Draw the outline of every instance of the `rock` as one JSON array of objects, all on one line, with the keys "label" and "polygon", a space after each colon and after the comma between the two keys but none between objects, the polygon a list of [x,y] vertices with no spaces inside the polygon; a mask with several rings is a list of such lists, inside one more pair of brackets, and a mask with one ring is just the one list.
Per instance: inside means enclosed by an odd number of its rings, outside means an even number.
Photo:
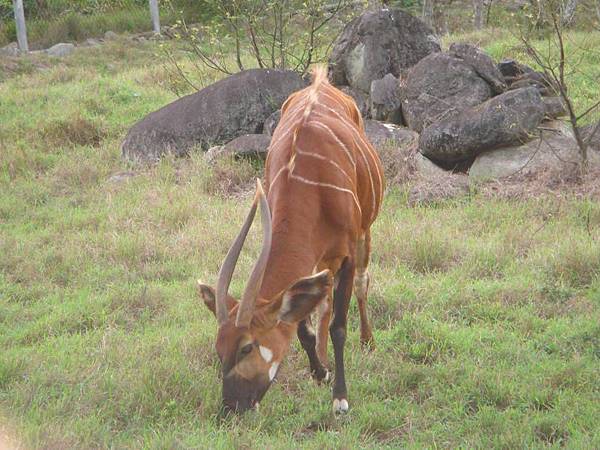
[{"label": "rock", "polygon": [[71,43],[58,43],[51,47],[46,50],[46,52],[49,56],[58,57],[64,57],[70,55],[75,49],[75,45]]},{"label": "rock", "polygon": [[338,88],[346,94],[352,97],[356,103],[359,110],[363,119],[367,119],[371,118],[369,103],[369,97],[361,91],[354,89],[349,86],[342,86]]},{"label": "rock", "polygon": [[544,105],[538,91],[533,88],[527,88],[504,93],[478,106],[465,110],[457,116],[437,122],[424,129],[420,137],[419,148],[421,153],[438,163],[455,164],[469,159],[484,151],[504,146],[519,144],[531,138],[544,116]]},{"label": "rock", "polygon": [[589,148],[593,149],[598,152],[600,152],[600,122],[588,125],[581,128],[581,136],[587,141]]},{"label": "rock", "polygon": [[[578,145],[573,137],[556,131],[549,131],[543,130],[539,138],[522,145],[503,148],[484,152],[476,158],[468,173],[471,180],[496,179],[518,174],[523,175],[528,175],[543,171],[561,171],[576,167],[580,160]],[[588,160],[591,166],[596,167],[600,166],[600,152],[592,150],[588,152]]]},{"label": "rock", "polygon": [[561,97],[544,97],[543,100],[545,111],[545,116],[548,118],[553,119],[565,116],[567,115],[567,110],[565,105]]},{"label": "rock", "polygon": [[100,40],[92,38],[89,38],[84,41],[83,45],[89,47],[93,47],[101,45],[102,43]]},{"label": "rock", "polygon": [[402,112],[405,122],[411,129],[419,132],[436,121],[450,118],[455,116],[465,109],[481,104],[491,97],[491,89],[487,82],[480,77],[471,66],[461,60],[444,53],[435,53],[426,57],[408,71],[401,87],[402,105]]},{"label": "rock", "polygon": [[426,177],[430,177],[439,176],[448,173],[447,171],[440,167],[420,153],[417,152],[414,156],[414,161],[417,172],[422,175]]},{"label": "rock", "polygon": [[212,146],[222,144],[244,134],[262,134],[264,121],[278,109],[291,93],[305,86],[305,82],[295,72],[269,69],[254,69],[244,71],[223,79],[195,93],[177,100],[159,110],[148,115],[130,129],[122,145],[122,153],[125,158],[137,161],[154,161],[167,152],[179,156],[187,155],[192,147],[207,149]]},{"label": "rock", "polygon": [[552,83],[543,73],[537,72],[530,67],[512,60],[503,60],[498,64],[498,68],[502,74],[507,84],[508,88],[513,90],[532,86],[537,88],[542,95],[554,96],[559,95]]},{"label": "rock", "polygon": [[281,118],[281,111],[282,110],[278,109],[269,116],[264,123],[263,128],[263,134],[264,134],[270,137],[272,136]]},{"label": "rock", "polygon": [[409,146],[413,146],[416,148],[418,140],[418,134],[404,127],[380,122],[373,120],[365,120],[364,122],[365,132],[369,140],[375,148],[379,151],[386,147],[404,148]]},{"label": "rock", "polygon": [[402,123],[400,90],[398,79],[391,74],[388,74],[380,80],[375,80],[371,83],[370,100],[370,105],[371,117],[376,120],[384,120],[384,121],[398,124]]},{"label": "rock", "polygon": [[420,20],[398,9],[368,10],[350,22],[336,41],[329,62],[332,82],[336,85],[348,85],[365,93],[369,93],[372,81],[383,78],[388,72],[399,78],[402,69],[410,67],[431,53],[440,51],[440,45],[432,30]]},{"label": "rock", "polygon": [[505,79],[509,79],[518,77],[522,75],[527,72],[533,72],[533,69],[514,60],[510,59],[500,61],[497,66],[500,72]]},{"label": "rock", "polygon": [[17,42],[13,42],[1,48],[0,49],[0,56],[6,56],[15,57],[19,55],[20,51]]},{"label": "rock", "polygon": [[474,45],[463,43],[453,43],[449,49],[449,54],[462,60],[473,68],[481,78],[488,82],[494,94],[500,94],[505,91],[507,87],[502,74],[492,59],[480,49]]},{"label": "rock", "polygon": [[104,33],[104,39],[107,40],[115,40],[119,38],[119,36],[114,32],[110,30]]},{"label": "rock", "polygon": [[233,155],[237,157],[257,157],[263,160],[265,160],[271,140],[270,136],[263,134],[247,134],[238,137],[231,141],[221,147],[221,155]]}]

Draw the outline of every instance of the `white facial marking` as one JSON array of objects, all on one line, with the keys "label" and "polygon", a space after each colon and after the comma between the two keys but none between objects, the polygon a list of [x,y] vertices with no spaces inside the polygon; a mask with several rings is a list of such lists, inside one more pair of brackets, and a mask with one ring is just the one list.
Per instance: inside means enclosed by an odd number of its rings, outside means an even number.
[{"label": "white facial marking", "polygon": [[348,401],[345,399],[334,399],[333,402],[333,412],[336,413],[345,413],[348,411],[349,407]]},{"label": "white facial marking", "polygon": [[274,362],[271,366],[269,370],[269,375],[270,381],[274,381],[273,380],[277,372],[279,364],[278,362]]},{"label": "white facial marking", "polygon": [[328,370],[326,370],[326,374],[324,378],[324,381],[327,382],[330,380],[331,376],[331,372]]},{"label": "white facial marking", "polygon": [[263,346],[259,346],[259,350],[262,357],[267,363],[270,363],[272,359],[273,355],[272,351],[268,348]]}]

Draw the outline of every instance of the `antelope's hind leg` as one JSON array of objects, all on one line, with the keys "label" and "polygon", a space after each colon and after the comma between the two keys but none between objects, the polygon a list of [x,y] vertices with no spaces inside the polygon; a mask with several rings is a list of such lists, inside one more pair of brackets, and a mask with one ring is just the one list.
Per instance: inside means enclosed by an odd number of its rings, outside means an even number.
[{"label": "antelope's hind leg", "polygon": [[369,276],[368,267],[370,255],[370,233],[368,232],[358,241],[357,250],[356,274],[354,280],[354,290],[358,303],[360,319],[360,342],[365,348],[374,349],[374,341],[372,333],[372,329],[368,318],[367,307],[367,302],[369,282]]}]

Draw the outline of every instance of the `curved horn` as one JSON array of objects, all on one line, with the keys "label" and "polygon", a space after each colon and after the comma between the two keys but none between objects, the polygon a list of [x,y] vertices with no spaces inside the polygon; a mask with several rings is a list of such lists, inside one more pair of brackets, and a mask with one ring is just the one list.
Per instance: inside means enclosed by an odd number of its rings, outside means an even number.
[{"label": "curved horn", "polygon": [[255,264],[251,275],[246,286],[243,296],[241,300],[236,318],[236,327],[249,326],[253,313],[256,300],[261,287],[271,247],[272,227],[270,209],[260,181],[257,178],[257,193],[260,203],[261,215],[261,219],[263,230],[263,244],[261,252],[258,259]]},{"label": "curved horn", "polygon": [[240,253],[256,212],[259,196],[259,190],[257,189],[252,206],[238,235],[228,252],[219,271],[218,280],[216,290],[216,315],[219,326],[227,321],[229,313],[226,300],[228,290],[235,267]]}]

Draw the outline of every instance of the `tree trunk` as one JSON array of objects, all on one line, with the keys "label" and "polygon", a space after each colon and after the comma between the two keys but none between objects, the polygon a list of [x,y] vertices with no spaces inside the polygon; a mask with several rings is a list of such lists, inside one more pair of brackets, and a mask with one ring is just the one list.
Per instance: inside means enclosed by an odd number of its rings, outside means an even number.
[{"label": "tree trunk", "polygon": [[434,24],[434,12],[435,0],[423,0],[423,8],[422,19],[430,28],[435,29]]},{"label": "tree trunk", "polygon": [[474,18],[474,25],[475,29],[480,30],[484,27],[484,0],[473,0]]},{"label": "tree trunk", "polygon": [[564,0],[563,3],[561,13],[561,22],[563,26],[567,26],[571,25],[575,15],[576,9],[579,3],[579,0]]},{"label": "tree trunk", "polygon": [[24,15],[23,0],[13,0],[14,12],[18,44],[20,51],[25,53],[29,51],[26,29],[26,24]]},{"label": "tree trunk", "polygon": [[160,34],[160,22],[159,13],[158,0],[149,0],[149,4],[151,15],[153,27],[153,30],[156,35]]}]

